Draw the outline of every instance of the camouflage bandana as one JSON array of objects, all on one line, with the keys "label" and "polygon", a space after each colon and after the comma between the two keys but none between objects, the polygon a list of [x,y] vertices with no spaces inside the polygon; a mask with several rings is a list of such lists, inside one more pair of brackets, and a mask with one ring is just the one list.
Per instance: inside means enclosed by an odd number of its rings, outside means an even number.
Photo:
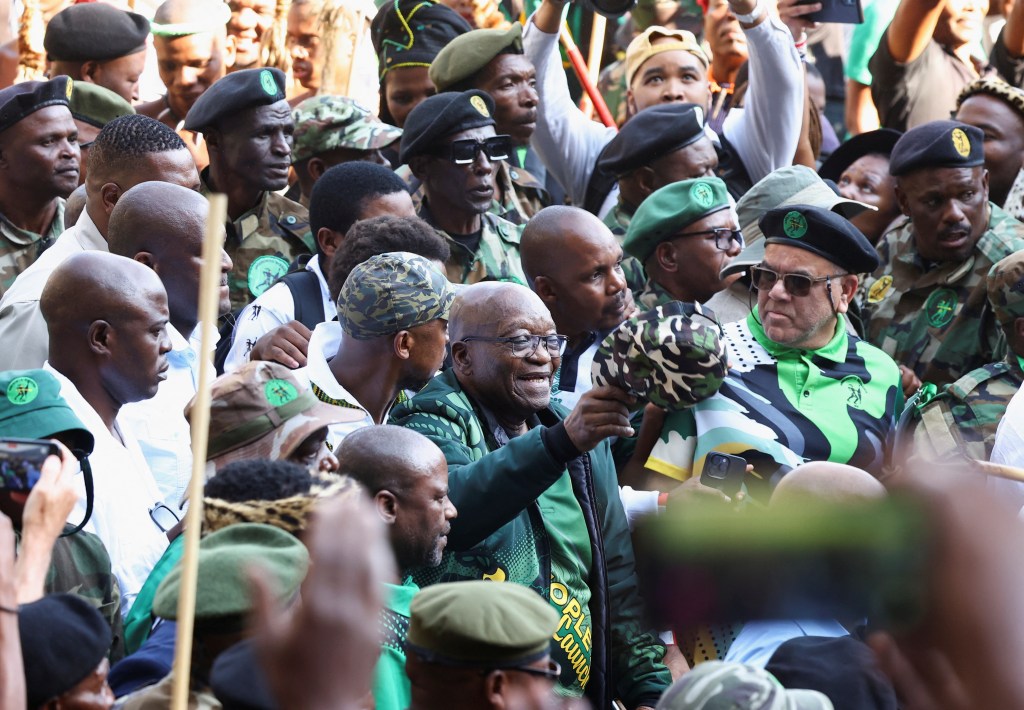
[{"label": "camouflage bandana", "polygon": [[713,660],[699,664],[670,687],[658,702],[658,710],[728,710],[734,708],[744,708],[748,710],[833,710],[833,705],[826,695],[815,690],[786,689],[767,671],[751,665]]},{"label": "camouflage bandana", "polygon": [[699,305],[673,301],[626,321],[604,339],[595,356],[592,367],[594,386],[615,385],[639,399],[671,411],[687,408],[715,394],[721,385],[727,373],[726,348],[713,313]]},{"label": "camouflage bandana", "polygon": [[378,120],[373,113],[350,98],[322,95],[307,99],[298,105],[293,112],[295,126],[292,162],[297,163],[333,149],[344,149],[369,151],[383,148],[402,138],[402,130]]},{"label": "camouflage bandana", "polygon": [[337,304],[339,321],[346,335],[363,340],[389,335],[439,319],[447,319],[454,299],[454,290],[444,275],[427,260],[422,257],[406,252],[391,252],[372,257],[354,268],[342,287]]},{"label": "camouflage bandana", "polygon": [[994,265],[989,272],[987,279],[988,298],[996,318],[1001,325],[1008,325],[1018,318],[1024,316],[1024,252],[1018,251],[1006,257]]}]

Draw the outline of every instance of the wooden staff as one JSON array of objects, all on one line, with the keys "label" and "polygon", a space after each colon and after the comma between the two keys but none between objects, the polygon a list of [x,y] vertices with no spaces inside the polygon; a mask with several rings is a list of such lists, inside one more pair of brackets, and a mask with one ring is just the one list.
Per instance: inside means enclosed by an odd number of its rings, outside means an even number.
[{"label": "wooden staff", "polygon": [[201,333],[199,380],[195,404],[192,409],[191,426],[193,465],[188,492],[189,502],[184,533],[185,542],[182,560],[182,573],[177,615],[176,643],[173,670],[174,680],[171,706],[173,710],[187,710],[190,682],[191,661],[198,566],[198,559],[209,430],[211,395],[210,383],[213,370],[212,354],[217,336],[216,332],[221,274],[221,251],[224,240],[228,198],[222,194],[209,195],[209,206],[202,254],[203,260],[200,277],[199,310]]},{"label": "wooden staff", "polygon": [[574,42],[567,24],[563,21],[560,34],[560,39],[572,64],[578,79],[593,103],[602,122],[609,127],[617,127],[603,98],[590,78],[587,66],[578,48]]},{"label": "wooden staff", "polygon": [[[598,13],[594,13],[587,61],[588,69],[588,74],[592,83],[596,86],[599,82],[600,72],[606,29],[607,17]],[[589,96],[587,96],[583,109],[588,118],[592,118],[594,110],[593,103],[589,101]]]}]

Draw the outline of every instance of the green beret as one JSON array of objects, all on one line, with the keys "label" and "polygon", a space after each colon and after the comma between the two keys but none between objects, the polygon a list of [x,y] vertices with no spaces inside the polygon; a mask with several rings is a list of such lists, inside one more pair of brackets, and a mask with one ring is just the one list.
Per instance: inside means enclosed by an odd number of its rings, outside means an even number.
[{"label": "green beret", "polygon": [[1024,317],[1024,251],[1018,251],[1006,257],[994,265],[988,273],[988,297],[996,318],[1000,324],[1005,325],[1012,323],[1016,318]]},{"label": "green beret", "polygon": [[450,87],[469,79],[481,71],[497,56],[505,50],[510,48],[517,54],[522,54],[522,25],[516,21],[508,30],[496,29],[477,29],[455,37],[439,52],[431,64],[428,73],[430,79],[439,92],[445,91]]},{"label": "green beret", "polygon": [[319,95],[305,100],[299,104],[293,112],[295,126],[292,162],[296,163],[328,151],[340,148],[369,151],[386,147],[400,139],[403,130],[378,120],[369,109],[360,106],[354,99],[337,96]]},{"label": "green beret", "polygon": [[0,132],[4,131],[29,115],[43,108],[54,105],[68,106],[74,82],[68,76],[59,76],[47,81],[25,81],[0,90]]},{"label": "green beret", "polygon": [[97,61],[110,60],[144,51],[150,30],[150,23],[143,15],[118,9],[107,3],[97,2],[72,5],[59,12],[47,23],[43,45],[50,61]]},{"label": "green beret", "polygon": [[647,197],[634,214],[624,239],[623,248],[625,252],[643,262],[652,254],[659,243],[672,239],[687,227],[707,216],[731,206],[726,185],[721,179],[714,177],[685,180],[673,183],[659,189]]},{"label": "green beret", "polygon": [[523,666],[540,660],[549,654],[552,637],[559,624],[559,615],[541,595],[524,586],[509,582],[477,581],[464,581],[432,585],[421,590],[413,597],[407,640],[408,649],[428,662],[451,666],[490,669]]},{"label": "green beret", "polygon": [[71,449],[91,454],[94,444],[94,437],[72,410],[60,394],[61,385],[50,372],[43,370],[0,371],[0,428],[6,436],[31,439],[50,439],[61,433]]},{"label": "green beret", "polygon": [[[294,596],[304,578],[310,560],[305,546],[294,536],[276,527],[254,523],[238,523],[216,531],[201,540],[199,550],[198,575],[195,616],[197,622],[237,621],[252,610],[247,574],[250,567],[256,567],[270,580],[281,601],[285,602]],[[172,621],[176,619],[182,576],[182,561],[178,562],[157,589],[153,604],[153,614]]]},{"label": "green beret", "polygon": [[953,120],[939,120],[923,124],[909,130],[899,138],[892,150],[889,169],[891,176],[902,176],[923,168],[952,168],[981,166],[984,162],[983,144],[985,136],[980,129]]},{"label": "green beret", "polygon": [[122,116],[136,113],[134,108],[119,95],[98,85],[86,82],[76,82],[73,86],[69,107],[74,118],[99,128],[104,127],[109,121]]},{"label": "green beret", "polygon": [[465,92],[442,92],[429,97],[418,104],[409,114],[404,125],[399,158],[402,163],[408,164],[411,158],[421,154],[430,153],[446,137],[469,129],[496,125],[493,117],[495,105],[491,95],[479,90],[470,90]]},{"label": "green beret", "polygon": [[185,117],[184,129],[194,131],[200,131],[217,126],[221,119],[233,117],[239,112],[252,108],[274,104],[286,100],[286,77],[281,70],[274,68],[259,68],[242,70],[230,73],[218,80],[198,98]]}]

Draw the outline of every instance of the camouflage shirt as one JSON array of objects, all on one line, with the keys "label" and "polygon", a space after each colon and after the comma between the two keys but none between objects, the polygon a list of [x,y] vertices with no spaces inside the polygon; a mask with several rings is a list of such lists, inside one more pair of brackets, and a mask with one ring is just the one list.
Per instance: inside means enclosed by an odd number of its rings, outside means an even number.
[{"label": "camouflage shirt", "polygon": [[927,264],[915,250],[912,223],[907,218],[887,233],[878,246],[881,265],[863,284],[861,297],[868,341],[879,347],[900,364],[912,369],[920,380],[940,385],[949,384],[973,369],[1001,359],[1005,351],[1005,342],[994,318],[981,318],[987,309],[987,275],[993,264],[1024,247],[1024,226],[997,206],[990,203],[991,214],[988,227],[967,259],[961,263]]},{"label": "camouflage shirt", "polygon": [[[235,220],[228,222],[225,248],[234,265],[228,277],[232,311],[239,310],[264,292],[286,273],[292,262],[301,255],[316,253],[316,244],[308,224],[308,210],[297,203],[272,192],[265,192],[257,205]],[[204,170],[201,176],[203,194],[208,195],[214,192],[209,183],[209,170]]]},{"label": "camouflage shirt", "polygon": [[[511,166],[506,161],[500,161],[495,176],[496,195],[501,199],[493,200],[489,213],[518,225],[523,225],[542,208],[551,204],[550,197],[541,182],[525,169]],[[408,165],[402,165],[395,172],[407,183],[416,210],[419,211],[425,198],[425,191],[421,182],[412,172]]]},{"label": "camouflage shirt", "polygon": [[[618,201],[605,217],[603,221],[617,239],[621,246],[631,221],[634,211],[627,207],[620,196]],[[622,264],[625,279],[634,294],[638,294],[645,288],[647,277],[641,262],[633,256],[623,253]]]},{"label": "camouflage shirt", "polygon": [[0,296],[2,296],[13,283],[16,277],[30,266],[55,240],[64,230],[64,199],[56,198],[58,202],[54,218],[45,234],[41,235],[18,228],[7,219],[4,215],[0,214]]},{"label": "camouflage shirt", "polygon": [[954,446],[962,446],[962,451],[972,458],[989,461],[998,425],[1011,399],[1024,382],[1023,359],[1011,352],[1003,361],[992,363],[976,369],[944,388],[943,393],[923,406],[913,432],[914,451],[932,452],[939,456]]},{"label": "camouflage shirt", "polygon": [[432,225],[449,244],[451,255],[447,264],[446,275],[452,283],[471,284],[486,280],[507,281],[528,285],[522,268],[519,247],[523,227],[512,223],[490,213],[482,214],[482,226],[478,243],[474,250],[466,237],[455,238],[438,228],[430,214],[429,205],[424,201],[421,207],[419,216]]},{"label": "camouflage shirt", "polygon": [[640,290],[635,295],[635,300],[639,307],[643,311],[648,311],[673,301],[678,300],[659,284],[651,280],[646,280]]}]

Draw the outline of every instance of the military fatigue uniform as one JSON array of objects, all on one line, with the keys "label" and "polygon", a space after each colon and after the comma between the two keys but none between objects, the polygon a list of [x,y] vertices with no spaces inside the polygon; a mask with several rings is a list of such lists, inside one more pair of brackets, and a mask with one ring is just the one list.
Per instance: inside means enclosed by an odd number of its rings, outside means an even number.
[{"label": "military fatigue uniform", "polygon": [[1024,249],[1024,226],[996,205],[990,204],[991,214],[988,227],[965,262],[927,265],[916,251],[912,224],[908,218],[885,235],[878,246],[881,265],[864,283],[861,294],[868,341],[879,347],[900,364],[912,369],[921,380],[939,385],[949,384],[973,369],[1001,359],[1005,351],[1005,342],[994,319],[981,319],[987,308],[987,275],[992,265],[1014,252]]},{"label": "military fatigue uniform", "polygon": [[[632,218],[633,212],[628,209],[620,197],[616,204],[603,219],[604,223],[616,237],[620,245],[621,245]],[[645,287],[647,279],[643,266],[637,258],[623,253],[622,266],[625,279],[634,294],[640,293]]]},{"label": "military fatigue uniform", "polygon": [[0,214],[0,278],[0,296],[2,296],[13,283],[16,277],[30,266],[56,239],[64,230],[64,212],[65,200],[57,197],[58,203],[54,218],[46,232],[41,235],[21,229],[12,224],[4,215]]},{"label": "military fatigue uniform", "polygon": [[1004,360],[977,368],[946,387],[942,393],[921,407],[919,418],[913,431],[914,451],[919,452],[931,452],[938,455],[958,449],[970,457],[985,461],[989,460],[998,426],[1012,397],[1019,391],[1024,380],[1024,359],[1010,352]]},{"label": "military fatigue uniform", "polygon": [[672,301],[678,300],[660,285],[652,280],[646,280],[641,290],[635,294],[635,300],[642,311],[648,311]]},{"label": "military fatigue uniform", "polygon": [[424,201],[419,216],[433,226],[449,245],[452,252],[446,267],[447,279],[453,283],[471,284],[487,280],[512,282],[524,285],[528,284],[521,262],[519,247],[523,227],[512,223],[490,213],[483,214],[479,244],[474,251],[457,239],[447,234],[434,223],[428,206]]},{"label": "military fatigue uniform", "polygon": [[[502,160],[495,174],[495,183],[496,195],[505,197],[501,201],[493,200],[489,213],[501,218],[516,225],[524,225],[534,214],[552,203],[542,183],[525,169],[511,166]],[[416,210],[420,212],[425,196],[425,190],[420,180],[415,176],[407,165],[402,165],[395,171],[407,184]]]},{"label": "military fatigue uniform", "polygon": [[[316,244],[309,227],[308,210],[296,203],[273,192],[265,192],[257,205],[237,219],[226,224],[227,233],[225,248],[234,265],[228,276],[232,310],[239,310],[268,289],[287,272],[290,265],[299,255],[316,253]],[[201,191],[206,196],[216,191],[209,186],[209,171],[201,173]]]}]

